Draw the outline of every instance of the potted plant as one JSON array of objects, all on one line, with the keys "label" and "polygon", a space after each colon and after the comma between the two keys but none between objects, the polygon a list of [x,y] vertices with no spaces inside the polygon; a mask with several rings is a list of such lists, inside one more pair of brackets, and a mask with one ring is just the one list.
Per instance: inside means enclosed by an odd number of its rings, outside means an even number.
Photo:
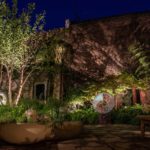
[{"label": "potted plant", "polygon": [[6,106],[2,105],[0,107],[0,139],[4,140],[10,143],[17,144],[29,144],[38,142],[44,140],[48,137],[53,137],[53,128],[50,117],[49,118],[48,113],[51,111],[48,109],[44,107],[46,107],[45,104],[40,104],[36,102],[31,102],[27,101],[26,103],[29,105],[22,103],[15,107]]},{"label": "potted plant", "polygon": [[65,118],[67,111],[66,103],[62,101],[58,100],[52,100],[52,102],[51,100],[49,104],[51,107],[51,109],[53,113],[52,114],[53,126],[54,136],[52,139],[51,137],[48,139],[61,140],[68,139],[77,137],[78,136],[81,134],[83,127],[83,125],[81,121],[71,121],[66,118]]},{"label": "potted plant", "polygon": [[81,122],[79,121],[67,121],[64,116],[66,112],[63,110],[62,112],[62,105],[64,109],[64,103],[61,102],[57,100],[52,99],[50,103],[45,104],[37,101],[29,100],[21,101],[21,103],[14,107],[10,107],[9,105],[1,105],[0,108],[0,139],[4,140],[10,143],[17,144],[30,144],[42,141],[43,140],[61,140],[71,138],[73,138],[77,136],[81,133],[83,126]]}]

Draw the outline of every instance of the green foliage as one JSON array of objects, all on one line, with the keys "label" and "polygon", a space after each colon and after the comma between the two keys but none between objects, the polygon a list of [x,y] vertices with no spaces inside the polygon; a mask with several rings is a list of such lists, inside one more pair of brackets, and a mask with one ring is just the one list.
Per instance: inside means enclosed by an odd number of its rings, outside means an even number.
[{"label": "green foliage", "polygon": [[115,76],[111,76],[106,79],[100,83],[96,82],[90,82],[87,84],[81,86],[77,88],[72,88],[68,89],[65,99],[66,102],[67,100],[69,104],[77,104],[84,105],[82,104],[86,101],[90,101],[93,100],[98,93],[102,93],[105,92],[110,94],[113,95],[119,94],[127,90],[128,89],[132,89],[132,87],[136,87],[138,89],[147,89],[149,86],[147,80],[141,79],[136,79],[133,75],[126,73],[122,73],[121,75]]},{"label": "green foliage", "polygon": [[[22,100],[19,104],[18,106],[12,107],[5,105],[7,106],[1,105],[0,106],[0,123],[19,122],[19,123],[26,122],[28,121],[26,116],[25,114],[26,110],[27,110],[31,109],[36,110],[37,114],[41,117],[42,115],[42,117],[46,116],[50,118],[51,120],[51,108],[46,105],[42,103],[37,102],[39,101],[26,100]],[[37,121],[43,122],[46,120],[39,120]]]},{"label": "green foliage", "polygon": [[38,102],[40,101],[27,99],[22,99],[19,104],[19,107],[24,110],[30,109],[31,108],[38,111],[38,110],[43,109],[44,105],[45,104]]},{"label": "green foliage", "polygon": [[13,102],[12,93],[12,80],[15,79],[17,73],[17,79],[19,78],[20,79],[18,92],[14,103],[17,105],[20,99],[23,87],[25,84],[31,73],[34,69],[32,68],[35,68],[36,56],[39,50],[42,45],[41,38],[37,33],[43,31],[44,19],[44,13],[37,15],[35,21],[32,26],[33,9],[34,11],[35,7],[35,4],[28,4],[28,8],[27,9],[23,9],[21,13],[18,12],[17,1],[18,0],[13,0],[11,5],[8,4],[6,0],[1,0],[0,3],[0,57],[0,65],[4,68],[1,70],[5,70],[5,73],[7,73],[8,81],[8,95],[9,103],[11,106]]},{"label": "green foliage", "polygon": [[143,77],[149,78],[150,76],[149,77],[150,73],[150,50],[144,47],[146,46],[143,44],[141,44],[137,42],[135,43],[129,47],[129,51],[133,54],[133,58],[137,63],[138,64],[136,69],[135,71],[135,75],[139,78],[145,78]]},{"label": "green foliage", "polygon": [[60,107],[64,106],[62,105],[64,104],[60,101],[55,99],[49,98],[49,99],[46,103],[46,104],[42,102],[40,102],[36,100],[27,100],[29,99],[21,100],[21,101],[18,107],[22,107],[25,110],[31,109],[31,108],[37,112],[39,116],[44,116],[44,115],[50,118],[53,122],[57,122],[58,120],[58,122],[63,120],[62,118],[62,114],[60,112]]},{"label": "green foliage", "polygon": [[26,43],[29,42],[31,38],[35,38],[34,33],[35,35],[37,31],[41,31],[42,29],[44,19],[44,15],[42,14],[37,15],[36,20],[33,27],[31,24],[32,14],[32,13],[34,9],[34,4],[28,4],[28,8],[27,10],[23,10],[21,14],[18,13],[17,5],[17,1],[13,1],[13,7],[9,6],[10,5],[3,0],[0,3],[0,44],[1,54],[0,52],[1,63],[9,67],[18,68],[31,59],[33,58],[29,57],[30,54],[30,57],[32,53],[29,54],[30,49],[30,45]]},{"label": "green foliage", "polygon": [[[50,107],[51,113],[50,111],[51,116],[51,120],[52,118],[53,122],[57,123],[55,122],[62,122],[64,119],[64,113],[65,113],[67,112],[63,111],[64,108],[65,110],[65,103],[64,102],[57,99],[50,98],[47,103],[48,104],[46,104],[49,109]],[[62,112],[61,110],[62,109]]]},{"label": "green foliage", "polygon": [[6,106],[2,106],[4,105],[0,106],[0,123],[3,123],[14,122],[14,118],[12,117],[11,113],[10,113],[12,109],[10,108],[12,107]]},{"label": "green foliage", "polygon": [[78,109],[65,115],[65,119],[67,120],[74,121],[81,121],[85,124],[97,124],[98,122],[99,117],[99,113],[97,112],[92,108],[88,108],[84,109]]},{"label": "green foliage", "polygon": [[39,70],[41,70],[45,71],[49,73],[53,73],[56,74],[61,72],[65,72],[66,70],[65,62],[70,58],[70,54],[72,49],[71,45],[62,40],[63,38],[64,40],[66,30],[55,30],[57,31],[53,31],[49,32],[48,38],[44,41],[44,46],[40,52],[38,53],[38,57],[41,61],[40,65]]},{"label": "green foliage", "polygon": [[106,81],[102,83],[102,88],[103,90],[108,92],[109,93],[113,94],[117,94],[121,93],[126,90],[128,89],[132,89],[130,88],[135,87],[139,89],[146,89],[148,87],[148,83],[146,81],[135,78],[135,76],[131,74],[129,74],[125,72],[126,73],[123,73],[117,76],[111,77],[106,79]]},{"label": "green foliage", "polygon": [[1,105],[0,108],[0,123],[4,123],[15,122],[26,122],[26,119],[24,115],[24,110],[25,112],[24,108],[20,107],[15,107],[13,108],[9,106],[5,106]]},{"label": "green foliage", "polygon": [[113,123],[126,124],[138,125],[140,124],[140,120],[137,118],[137,114],[138,115],[146,114],[143,112],[143,107],[140,105],[137,105],[133,106],[126,106],[117,110],[113,110],[112,115],[112,121]]}]

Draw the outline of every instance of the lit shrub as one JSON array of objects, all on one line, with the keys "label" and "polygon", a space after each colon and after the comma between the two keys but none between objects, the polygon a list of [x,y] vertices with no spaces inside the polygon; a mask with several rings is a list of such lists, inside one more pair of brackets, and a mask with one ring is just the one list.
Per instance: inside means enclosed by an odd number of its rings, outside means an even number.
[{"label": "lit shrub", "polygon": [[139,125],[140,123],[139,119],[137,117],[138,115],[142,115],[146,113],[143,112],[143,109],[141,105],[136,105],[134,106],[126,106],[117,110],[113,110],[112,113],[112,122],[115,123],[122,124],[126,124]]},{"label": "lit shrub", "polygon": [[92,108],[86,108],[84,109],[78,109],[65,115],[65,119],[71,121],[81,121],[85,124],[98,124],[99,113],[97,112]]}]

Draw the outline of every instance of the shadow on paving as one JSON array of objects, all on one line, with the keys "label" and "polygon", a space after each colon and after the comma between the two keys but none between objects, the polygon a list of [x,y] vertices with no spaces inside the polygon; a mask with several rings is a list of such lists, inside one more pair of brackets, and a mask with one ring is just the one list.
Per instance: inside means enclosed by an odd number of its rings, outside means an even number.
[{"label": "shadow on paving", "polygon": [[135,126],[127,125],[95,125],[97,126],[91,125],[87,125],[89,126],[84,126],[84,130],[80,137],[63,141],[46,141],[30,145],[12,145],[2,141],[0,143],[0,150],[51,150],[150,150],[150,132],[148,129],[144,138],[141,135],[139,127]]}]

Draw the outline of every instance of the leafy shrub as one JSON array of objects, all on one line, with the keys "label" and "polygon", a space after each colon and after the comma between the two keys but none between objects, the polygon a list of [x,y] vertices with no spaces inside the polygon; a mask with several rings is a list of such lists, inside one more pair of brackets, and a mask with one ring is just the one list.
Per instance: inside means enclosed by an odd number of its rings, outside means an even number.
[{"label": "leafy shrub", "polygon": [[141,115],[145,114],[143,111],[143,109],[141,105],[137,105],[133,106],[126,106],[117,110],[113,110],[112,115],[112,121],[113,123],[126,124],[139,125],[140,122],[138,118],[137,119],[137,115]]},{"label": "leafy shrub", "polygon": [[11,114],[10,111],[11,113],[11,107],[5,106],[1,105],[3,106],[0,106],[0,122],[3,123],[14,122],[14,118]]},{"label": "leafy shrub", "polygon": [[20,106],[18,107],[24,110],[28,110],[26,109],[33,108],[35,110],[39,110],[43,108],[44,104],[45,103],[42,103],[36,100],[25,99],[21,100],[21,101],[18,106]]},{"label": "leafy shrub", "polygon": [[65,119],[67,120],[74,121],[81,121],[85,124],[97,124],[98,122],[99,113],[97,112],[92,108],[87,108],[85,109],[78,109],[65,115]]},{"label": "leafy shrub", "polygon": [[63,104],[59,102],[61,101],[53,100],[51,100],[46,104],[42,102],[35,100],[23,99],[18,105],[18,106],[11,107],[6,105],[7,106],[1,105],[0,106],[0,123],[18,122],[20,123],[27,122],[32,122],[32,118],[28,119],[28,118],[25,113],[26,113],[27,110],[33,110],[37,113],[38,119],[37,117],[37,122],[46,123],[52,121],[54,122],[63,121],[63,116],[60,112],[59,110],[62,105]]},{"label": "leafy shrub", "polygon": [[28,100],[24,100],[17,106],[12,107],[5,105],[7,106],[1,105],[0,106],[0,123],[4,123],[17,122],[21,123],[26,122],[28,121],[26,116],[25,114],[26,110],[30,109],[34,109],[37,112],[38,116],[47,115],[50,119],[50,108],[48,107],[44,104],[40,103],[37,101]]},{"label": "leafy shrub", "polygon": [[66,113],[66,111],[64,111],[66,107],[66,103],[63,101],[57,99],[51,98],[49,98],[45,107],[48,107],[50,110],[50,114],[53,121],[53,122],[57,123],[55,122],[62,123],[60,122],[64,121],[64,113]]}]

